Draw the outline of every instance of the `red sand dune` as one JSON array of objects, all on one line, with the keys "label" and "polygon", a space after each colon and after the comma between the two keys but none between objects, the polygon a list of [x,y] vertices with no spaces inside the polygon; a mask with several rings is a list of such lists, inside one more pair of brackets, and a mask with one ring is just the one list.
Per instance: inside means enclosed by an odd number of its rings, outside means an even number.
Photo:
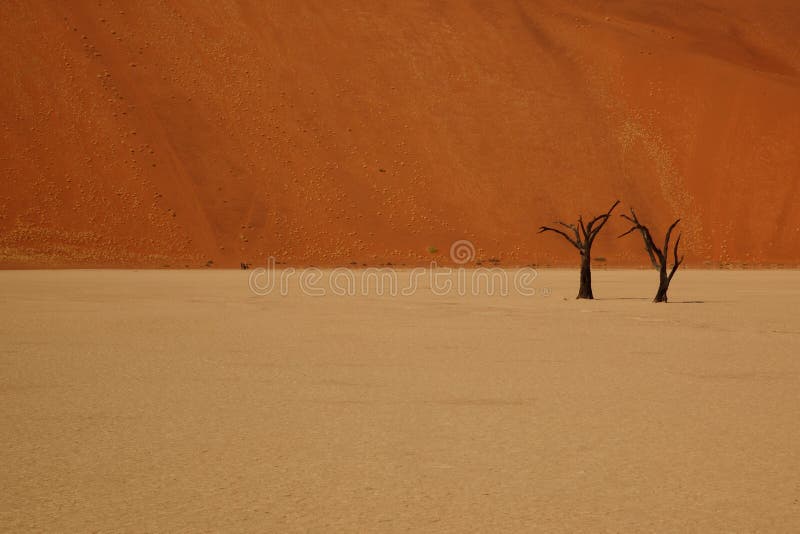
[{"label": "red sand dune", "polygon": [[[688,264],[796,264],[800,263],[800,40],[800,4],[795,0],[533,0],[478,2],[176,1],[159,0],[70,2],[6,0],[0,6],[0,176],[0,267],[130,266],[237,266],[241,260],[260,264],[269,254],[288,264],[417,264],[446,259],[450,242],[467,238],[477,245],[479,258],[499,258],[503,264],[575,264],[575,252],[555,235],[536,235],[539,224],[604,211],[616,197],[635,207],[659,234],[673,217],[681,217]],[[643,265],[647,259],[637,238],[615,239],[627,227],[616,217],[594,249],[610,265]]]}]

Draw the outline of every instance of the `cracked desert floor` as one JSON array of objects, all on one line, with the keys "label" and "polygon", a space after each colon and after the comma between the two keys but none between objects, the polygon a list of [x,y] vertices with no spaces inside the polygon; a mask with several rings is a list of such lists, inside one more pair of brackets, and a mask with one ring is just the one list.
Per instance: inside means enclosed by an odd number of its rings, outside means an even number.
[{"label": "cracked desert floor", "polygon": [[309,297],[294,289],[287,295],[256,296],[249,291],[247,271],[8,271],[0,273],[0,530],[56,532],[295,532],[472,532],[800,532],[800,288],[797,271],[680,271],[672,285],[670,305],[651,304],[656,272],[599,270],[595,274],[596,301],[575,301],[576,271],[540,270],[536,296],[435,296],[423,285],[411,296]]}]

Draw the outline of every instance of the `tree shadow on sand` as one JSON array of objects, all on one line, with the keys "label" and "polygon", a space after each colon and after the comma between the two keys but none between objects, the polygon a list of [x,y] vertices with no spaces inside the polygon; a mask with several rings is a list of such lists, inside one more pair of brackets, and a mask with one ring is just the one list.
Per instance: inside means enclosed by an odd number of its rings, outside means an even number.
[{"label": "tree shadow on sand", "polygon": [[[595,298],[595,300],[600,301],[643,301],[652,302],[652,298],[642,297],[609,297],[605,298]],[[708,301],[698,300],[670,300],[668,304],[704,304],[709,303]],[[725,301],[715,301],[717,303],[721,303]]]}]

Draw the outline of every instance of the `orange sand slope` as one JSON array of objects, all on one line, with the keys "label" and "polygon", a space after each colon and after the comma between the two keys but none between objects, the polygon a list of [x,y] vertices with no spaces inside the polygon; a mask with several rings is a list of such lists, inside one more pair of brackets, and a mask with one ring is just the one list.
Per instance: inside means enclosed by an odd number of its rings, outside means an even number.
[{"label": "orange sand slope", "polygon": [[[551,235],[536,236],[534,228],[555,218],[602,211],[617,197],[635,206],[660,232],[670,219],[681,216],[688,263],[797,264],[800,216],[797,199],[800,176],[800,53],[800,4],[795,0],[614,0],[532,0],[484,2],[286,2],[228,1],[54,2],[17,0],[0,2],[0,176],[0,266],[197,266],[263,262],[269,254],[292,264],[419,263],[446,258],[448,245],[457,238],[473,240],[480,258],[498,258],[505,264],[558,264],[573,260],[574,251]],[[623,226],[617,218],[594,249],[611,264],[638,265],[646,259],[635,239],[613,240]]]}]

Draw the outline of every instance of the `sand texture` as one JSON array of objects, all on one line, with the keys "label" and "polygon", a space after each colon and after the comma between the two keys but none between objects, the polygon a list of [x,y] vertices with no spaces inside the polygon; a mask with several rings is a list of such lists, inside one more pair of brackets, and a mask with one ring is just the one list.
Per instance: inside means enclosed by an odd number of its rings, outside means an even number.
[{"label": "sand texture", "polygon": [[673,283],[670,305],[650,304],[657,278],[653,271],[595,271],[595,301],[575,301],[576,271],[541,270],[536,285],[550,296],[434,296],[421,287],[413,296],[308,297],[293,289],[287,297],[250,294],[245,271],[6,271],[0,279],[0,532],[795,532],[800,531],[800,289],[797,271],[680,271]]}]

